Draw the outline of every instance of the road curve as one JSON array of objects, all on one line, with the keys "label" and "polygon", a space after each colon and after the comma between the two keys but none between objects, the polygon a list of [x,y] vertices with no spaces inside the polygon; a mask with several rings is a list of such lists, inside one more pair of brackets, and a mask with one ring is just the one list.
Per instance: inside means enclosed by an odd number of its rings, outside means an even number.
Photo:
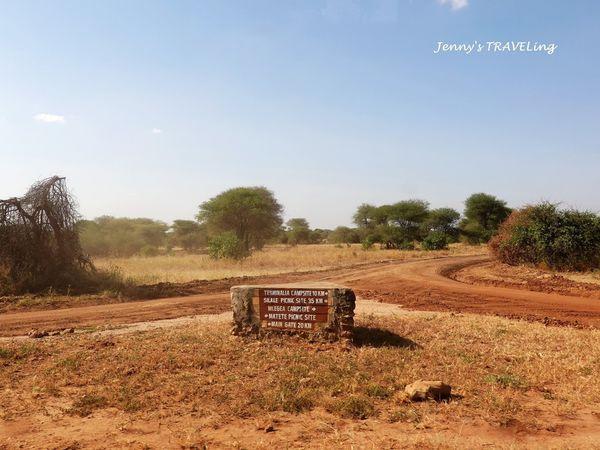
[{"label": "road curve", "polygon": [[[447,274],[462,267],[489,261],[488,257],[476,256],[412,260],[373,264],[327,272],[306,274],[303,280],[328,281],[344,284],[355,289],[359,298],[373,299],[402,305],[406,308],[500,315],[506,317],[540,321],[551,324],[600,327],[600,301],[596,299],[561,295],[490,286],[465,284],[448,278]],[[0,336],[25,335],[30,329],[44,329],[49,330],[70,327],[82,328],[108,324],[113,325],[178,317],[199,314],[220,313],[229,309],[229,293],[225,291],[189,296],[61,309],[0,314]],[[275,277],[264,277],[261,282],[269,283]],[[278,283],[285,282],[285,277],[276,276]],[[300,281],[296,274],[293,281]]]},{"label": "road curve", "polygon": [[333,277],[329,280],[343,282],[354,288],[361,297],[368,298],[376,298],[382,301],[401,304],[407,308],[414,309],[437,310],[499,315],[511,318],[519,318],[544,322],[550,324],[600,328],[600,300],[587,297],[581,297],[492,286],[467,284],[448,278],[449,274],[467,266],[489,262],[489,257],[471,256],[412,261],[405,264],[370,269],[340,277]]}]

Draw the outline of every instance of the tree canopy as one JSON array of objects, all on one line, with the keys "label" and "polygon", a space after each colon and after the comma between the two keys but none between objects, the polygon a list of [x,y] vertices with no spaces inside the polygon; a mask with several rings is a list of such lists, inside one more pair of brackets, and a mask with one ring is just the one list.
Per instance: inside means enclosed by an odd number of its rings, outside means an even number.
[{"label": "tree canopy", "polygon": [[[356,232],[360,237],[364,247],[368,248],[375,243],[379,243],[386,248],[392,248],[409,249],[414,247],[415,242],[424,242],[427,237],[427,245],[430,249],[443,247],[450,243],[458,241],[459,235],[458,225],[461,216],[459,212],[451,208],[429,209],[429,202],[418,199],[409,199],[390,204],[376,206],[365,203],[360,205],[353,217],[354,222],[357,226]],[[337,239],[343,235],[348,239],[351,229],[336,229],[332,234],[333,239]]]},{"label": "tree canopy", "polygon": [[461,230],[471,243],[477,243],[488,242],[498,229],[500,225],[511,214],[511,209],[507,207],[506,202],[495,197],[495,196],[483,193],[474,193],[465,202],[464,219],[461,224]]},{"label": "tree canopy", "polygon": [[309,224],[307,220],[303,218],[293,218],[286,221],[286,226],[287,242],[293,245],[300,244],[304,244],[311,243],[311,230]]},{"label": "tree canopy", "polygon": [[130,256],[136,254],[150,256],[157,253],[159,248],[165,245],[168,226],[163,222],[145,218],[117,218],[110,216],[102,216],[92,220],[84,220],[79,222],[78,226],[80,233],[80,237],[84,250],[91,255],[98,256]]},{"label": "tree canopy", "polygon": [[335,244],[344,244],[359,243],[361,239],[360,233],[357,229],[344,226],[338,226],[330,233],[328,237],[328,241]]},{"label": "tree canopy", "polygon": [[460,213],[452,208],[438,208],[430,211],[424,223],[424,225],[428,232],[434,231],[443,233],[454,239],[458,239],[458,225],[460,218]]},{"label": "tree canopy", "polygon": [[200,223],[206,225],[209,234],[214,236],[226,232],[233,232],[236,236],[244,250],[248,252],[253,248],[261,249],[268,240],[277,235],[283,222],[282,217],[283,208],[276,199],[273,193],[264,187],[238,187],[226,191],[201,204],[197,218]]},{"label": "tree canopy", "polygon": [[188,251],[195,251],[207,245],[207,236],[206,227],[195,221],[189,220],[175,220],[170,228],[170,231],[168,240],[170,247],[180,247]]}]

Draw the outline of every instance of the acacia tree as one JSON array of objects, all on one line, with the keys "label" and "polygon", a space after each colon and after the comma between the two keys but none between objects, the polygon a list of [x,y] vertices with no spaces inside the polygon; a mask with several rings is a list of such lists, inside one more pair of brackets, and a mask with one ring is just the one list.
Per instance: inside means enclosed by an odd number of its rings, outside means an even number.
[{"label": "acacia tree", "polygon": [[488,242],[498,229],[500,225],[510,214],[512,210],[506,206],[506,202],[495,197],[495,196],[483,193],[477,193],[471,195],[465,202],[465,209],[464,214],[465,218],[461,223],[460,227],[462,232],[471,243],[479,243]]},{"label": "acacia tree", "polygon": [[354,217],[354,221],[358,227],[360,232],[364,237],[363,241],[369,246],[377,242],[388,248],[409,248],[413,246],[413,241],[423,238],[422,225],[428,216],[428,202],[421,200],[412,199],[398,202],[390,205],[382,205],[377,207],[367,204],[360,205]]},{"label": "acacia tree", "polygon": [[309,224],[307,220],[303,218],[292,218],[287,221],[286,224],[287,229],[286,232],[288,238],[287,242],[293,245],[300,244],[306,244],[310,242],[311,236],[311,232]]},{"label": "acacia tree", "polygon": [[169,245],[178,246],[188,251],[194,251],[207,244],[207,239],[205,227],[194,221],[190,220],[175,220],[171,228],[171,232],[169,236]]},{"label": "acacia tree", "polygon": [[328,238],[329,242],[337,244],[343,244],[360,243],[360,234],[357,229],[344,226],[338,226],[331,232]]},{"label": "acacia tree", "polygon": [[277,235],[283,222],[282,217],[283,208],[278,202],[271,191],[264,187],[238,187],[226,191],[201,204],[197,218],[200,223],[206,225],[209,233],[213,238],[222,233],[234,233],[238,240],[242,251],[249,253],[252,248],[261,249],[267,240]]},{"label": "acacia tree", "polygon": [[446,235],[450,241],[456,241],[458,237],[459,231],[457,226],[460,218],[460,213],[452,208],[438,208],[430,211],[428,216],[423,225],[426,233],[429,234],[433,232],[442,233]]},{"label": "acacia tree", "polygon": [[358,227],[365,228],[372,228],[378,224],[378,208],[374,205],[363,203],[358,207],[356,212],[353,217],[353,221]]}]

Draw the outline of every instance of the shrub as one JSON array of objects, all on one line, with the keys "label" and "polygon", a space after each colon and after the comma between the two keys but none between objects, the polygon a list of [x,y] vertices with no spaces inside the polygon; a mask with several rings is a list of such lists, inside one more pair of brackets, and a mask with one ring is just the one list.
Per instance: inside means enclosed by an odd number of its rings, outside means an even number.
[{"label": "shrub", "polygon": [[526,263],[558,270],[588,270],[600,267],[600,217],[594,213],[571,210],[559,210],[556,205],[545,203],[529,206],[513,213],[502,225],[498,233],[490,243],[491,252],[500,260],[511,265]]},{"label": "shrub", "polygon": [[423,250],[442,250],[448,248],[449,238],[445,233],[438,231],[432,231],[426,236],[421,245]]},{"label": "shrub", "polygon": [[240,260],[247,257],[250,253],[243,244],[243,243],[234,232],[225,232],[216,236],[209,240],[208,250],[211,257],[215,259],[224,259],[222,258]]},{"label": "shrub", "polygon": [[376,241],[376,239],[372,236],[368,236],[364,239],[361,242],[363,250],[367,250],[371,249]]}]

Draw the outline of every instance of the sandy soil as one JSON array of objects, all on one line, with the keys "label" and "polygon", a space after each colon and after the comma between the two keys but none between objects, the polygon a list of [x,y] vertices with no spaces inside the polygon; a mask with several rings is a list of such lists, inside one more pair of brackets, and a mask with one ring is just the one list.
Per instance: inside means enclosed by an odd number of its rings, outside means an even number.
[{"label": "sandy soil", "polygon": [[[282,282],[310,280],[341,283],[353,288],[361,298],[397,304],[409,309],[422,310],[463,312],[498,315],[511,318],[539,321],[549,324],[600,328],[600,304],[595,293],[577,283],[556,293],[531,291],[520,287],[502,287],[491,283],[483,284],[471,284],[448,278],[460,275],[465,270],[481,270],[490,264],[488,257],[468,256],[376,264],[371,264],[355,268],[297,275],[244,279],[245,282]],[[0,336],[22,336],[32,329],[54,330],[69,327],[84,328],[150,321],[203,314],[217,314],[229,310],[229,299],[228,288],[241,280],[233,279],[228,281],[203,282],[205,293],[180,297],[52,310],[0,314]],[[573,294],[583,292],[585,296]]]},{"label": "sandy soil", "polygon": [[[422,428],[406,423],[392,423],[371,419],[359,421],[339,418],[319,408],[301,415],[275,412],[261,418],[238,419],[222,424],[218,418],[171,414],[164,410],[142,415],[128,413],[115,408],[107,408],[84,418],[64,414],[69,405],[61,398],[47,402],[42,409],[0,424],[0,448],[279,448],[433,448],[559,448],[600,448],[600,429],[597,411],[581,410],[574,417],[557,415],[552,404],[547,405],[533,394],[527,393],[519,401],[534,403],[539,419],[549,425],[545,428],[533,430],[516,422],[497,427],[477,418],[464,422],[448,417],[425,422]],[[518,272],[503,285],[488,281],[497,269],[485,257],[454,257],[441,259],[377,264],[316,274],[257,278],[251,282],[283,282],[315,279],[348,285],[358,293],[357,312],[359,316],[418,316],[430,313],[407,310],[447,311],[497,315],[543,322],[548,324],[600,328],[600,301],[592,290],[575,285],[562,284],[557,294],[555,285],[545,288],[545,292],[527,290],[528,283],[516,283],[513,279],[530,279],[530,274]],[[71,327],[101,335],[117,335],[210,322],[225,323],[230,320],[228,282],[206,283],[206,293],[172,298],[53,310],[0,314],[0,336],[19,336],[33,328],[50,330]]]},{"label": "sandy soil", "polygon": [[349,448],[356,449],[404,448],[449,449],[476,448],[511,449],[525,448],[530,449],[599,449],[600,431],[597,417],[590,413],[582,414],[576,419],[565,418],[549,429],[524,433],[517,424],[500,429],[480,420],[467,423],[455,422],[451,419],[440,423],[431,423],[421,429],[407,423],[388,423],[371,419],[360,421],[339,418],[319,409],[299,415],[275,411],[263,419],[239,419],[223,425],[218,418],[185,416],[161,416],[159,411],[151,419],[132,416],[114,408],[107,408],[85,419],[63,415],[61,411],[65,405],[57,404],[35,415],[0,424],[0,448],[78,449],[82,448],[105,449],[123,448],[132,449],[201,449],[205,448],[256,449],[294,448],[311,449]]},{"label": "sandy soil", "polygon": [[[558,414],[553,403],[542,401],[538,392],[526,392],[520,396],[519,403],[532,404],[543,427],[532,428],[516,420],[499,426],[477,417],[457,419],[451,415],[426,417],[418,424],[407,422],[390,422],[376,418],[361,420],[343,419],[320,408],[300,414],[293,414],[277,411],[271,412],[262,417],[224,419],[218,414],[175,413],[167,408],[154,411],[133,413],[110,407],[101,409],[84,418],[65,413],[72,404],[66,397],[51,396],[38,408],[0,423],[0,449],[27,448],[64,449],[101,449],[124,448],[138,449],[251,448],[262,449],[285,448],[355,448],[359,449],[390,448],[474,448],[519,449],[573,448],[588,449],[600,448],[600,418],[594,410],[579,410],[576,415]],[[94,332],[99,336],[115,336],[128,333],[214,322],[224,323],[230,320],[230,313],[226,313],[169,319],[125,325],[113,329]],[[357,316],[414,317],[444,314],[438,313],[406,311],[397,305],[360,299],[357,304]]]}]

